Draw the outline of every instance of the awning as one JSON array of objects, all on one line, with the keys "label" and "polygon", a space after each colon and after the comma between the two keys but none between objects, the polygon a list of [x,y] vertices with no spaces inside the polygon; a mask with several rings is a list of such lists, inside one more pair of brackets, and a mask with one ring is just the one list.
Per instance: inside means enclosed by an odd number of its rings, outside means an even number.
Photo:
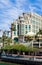
[{"label": "awning", "polygon": [[32,32],[29,32],[25,35],[28,36],[29,35],[30,36],[34,36],[36,34]]}]

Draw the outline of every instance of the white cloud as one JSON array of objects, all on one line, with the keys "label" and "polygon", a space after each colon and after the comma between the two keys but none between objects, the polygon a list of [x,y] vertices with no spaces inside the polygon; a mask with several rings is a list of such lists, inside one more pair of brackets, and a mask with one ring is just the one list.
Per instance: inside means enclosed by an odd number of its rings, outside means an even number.
[{"label": "white cloud", "polygon": [[[35,3],[31,3],[31,1],[29,0],[15,0],[16,3],[10,2],[13,0],[0,0],[0,13],[1,11],[0,15],[0,19],[2,23],[3,21],[3,24],[0,23],[1,24],[0,27],[1,29],[9,29],[9,24],[10,26],[11,22],[13,22],[14,19],[18,18],[18,16],[24,12],[28,11],[26,12],[31,11],[32,12],[41,11],[42,13],[42,4],[41,0],[37,0],[37,2]],[[41,8],[39,10],[38,6],[39,7]],[[37,5],[38,7],[36,7]],[[28,7],[26,7],[26,6],[27,6]],[[27,11],[26,9],[27,8]],[[1,27],[1,26],[2,26],[3,27]],[[6,28],[6,27],[7,27],[8,28]]]},{"label": "white cloud", "polygon": [[0,0],[0,4],[1,3],[6,6],[12,6],[9,4],[11,4],[9,0]]},{"label": "white cloud", "polygon": [[[12,20],[18,18],[18,16],[25,10],[23,9],[22,9],[19,7],[18,6],[22,5],[22,0],[19,4],[19,0],[18,1],[17,3],[16,1],[15,8],[10,1],[11,0],[0,0],[0,3],[1,7],[0,8],[2,12],[2,15],[0,12],[0,16],[1,22],[2,22],[4,23],[0,25],[0,29],[7,30],[9,30],[9,25],[12,24],[10,23],[14,21]],[[21,3],[21,4],[20,5],[20,3]]]}]

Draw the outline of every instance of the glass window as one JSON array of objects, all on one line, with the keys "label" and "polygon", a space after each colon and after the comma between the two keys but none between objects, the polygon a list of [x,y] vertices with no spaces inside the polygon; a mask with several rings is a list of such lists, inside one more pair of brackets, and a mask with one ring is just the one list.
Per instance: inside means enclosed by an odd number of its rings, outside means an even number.
[{"label": "glass window", "polygon": [[31,28],[30,24],[29,26],[29,30]]},{"label": "glass window", "polygon": [[29,33],[31,29],[31,28],[30,24],[29,27]]},{"label": "glass window", "polygon": [[27,25],[24,26],[27,28]]},{"label": "glass window", "polygon": [[31,31],[35,33],[35,30],[34,29]]},{"label": "glass window", "polygon": [[26,35],[28,33],[26,30]]},{"label": "glass window", "polygon": [[16,35],[16,31],[14,31],[14,35]]},{"label": "glass window", "polygon": [[35,16],[32,16],[32,19],[35,20]]},{"label": "glass window", "polygon": [[14,31],[16,31],[16,25],[14,25]]}]

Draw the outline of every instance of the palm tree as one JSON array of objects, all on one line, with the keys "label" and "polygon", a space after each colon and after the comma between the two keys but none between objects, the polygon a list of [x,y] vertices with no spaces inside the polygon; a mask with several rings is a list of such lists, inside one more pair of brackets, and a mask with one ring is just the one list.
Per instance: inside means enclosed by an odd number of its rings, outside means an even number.
[{"label": "palm tree", "polygon": [[12,33],[14,30],[14,24],[12,22],[11,26],[10,30],[11,28],[11,39],[12,37]]},{"label": "palm tree", "polygon": [[11,31],[14,31],[14,23],[12,23],[11,26]]},{"label": "palm tree", "polygon": [[[0,31],[1,32],[3,33],[1,40],[2,40],[3,46],[4,48],[4,45],[9,45],[12,41],[11,37],[9,37],[9,35],[10,31],[6,31],[5,29],[5,31],[1,30]],[[7,36],[6,37],[6,35],[7,35]]]},{"label": "palm tree", "polygon": [[39,33],[38,31],[35,37],[37,37],[41,35],[42,35],[42,30],[39,29]]},{"label": "palm tree", "polygon": [[0,32],[4,33],[3,34],[1,39],[3,44],[4,47],[5,35],[6,35],[5,32],[6,31],[0,30]]},{"label": "palm tree", "polygon": [[[5,45],[9,45],[10,44],[12,40],[11,41],[11,37],[9,37],[9,35],[10,31],[3,31],[2,39],[3,45],[4,46]],[[6,37],[6,35],[7,35],[7,36]]]},{"label": "palm tree", "polygon": [[41,34],[42,36],[42,30],[40,28],[39,31],[37,34]]},{"label": "palm tree", "polygon": [[8,37],[7,40],[7,45],[11,45],[9,44],[13,42],[12,41],[11,37]]},{"label": "palm tree", "polygon": [[39,41],[42,40],[42,38],[40,38],[42,35],[42,30],[40,28],[38,33],[37,31],[37,35],[36,33],[35,38],[38,42],[39,45]]},{"label": "palm tree", "polygon": [[6,36],[6,34],[4,30],[2,37],[3,47],[5,42]]},{"label": "palm tree", "polygon": [[13,38],[13,34],[15,30],[16,32],[16,29],[14,23],[12,23],[11,26],[11,35],[12,43],[14,43]]}]

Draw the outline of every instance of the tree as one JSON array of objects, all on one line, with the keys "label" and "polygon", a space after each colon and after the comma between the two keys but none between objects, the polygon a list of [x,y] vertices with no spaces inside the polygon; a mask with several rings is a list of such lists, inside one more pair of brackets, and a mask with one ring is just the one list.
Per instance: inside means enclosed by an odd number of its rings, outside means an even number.
[{"label": "tree", "polygon": [[39,31],[37,34],[41,34],[42,36],[42,30],[40,28]]},{"label": "tree", "polygon": [[[28,47],[21,44],[16,44],[12,45],[7,45],[2,48],[5,52],[5,50],[9,51],[7,52],[8,54],[11,49],[13,53],[14,51],[19,53],[19,55],[22,51],[22,53],[25,52],[29,53],[28,52],[30,53],[33,52],[33,53],[38,51],[40,49],[36,48]],[[7,46],[7,47],[6,48],[6,46]]]},{"label": "tree", "polygon": [[9,44],[12,43],[12,39],[9,37],[7,37],[6,41],[7,45],[11,45]]},{"label": "tree", "polygon": [[30,41],[33,40],[33,36],[29,36],[29,35],[26,37],[25,38],[26,41]]},{"label": "tree", "polygon": [[42,34],[42,30],[40,28],[38,33],[37,31],[37,34],[35,35],[35,39],[39,41],[40,34],[41,36]]},{"label": "tree", "polygon": [[6,34],[4,30],[2,37],[3,47],[5,42],[6,36]]},{"label": "tree", "polygon": [[11,45],[9,44],[13,42],[12,41],[11,37],[7,36],[6,35],[6,31],[4,31],[2,37],[3,46],[6,45]]},{"label": "tree", "polygon": [[11,24],[11,31],[14,31],[14,24]]}]

